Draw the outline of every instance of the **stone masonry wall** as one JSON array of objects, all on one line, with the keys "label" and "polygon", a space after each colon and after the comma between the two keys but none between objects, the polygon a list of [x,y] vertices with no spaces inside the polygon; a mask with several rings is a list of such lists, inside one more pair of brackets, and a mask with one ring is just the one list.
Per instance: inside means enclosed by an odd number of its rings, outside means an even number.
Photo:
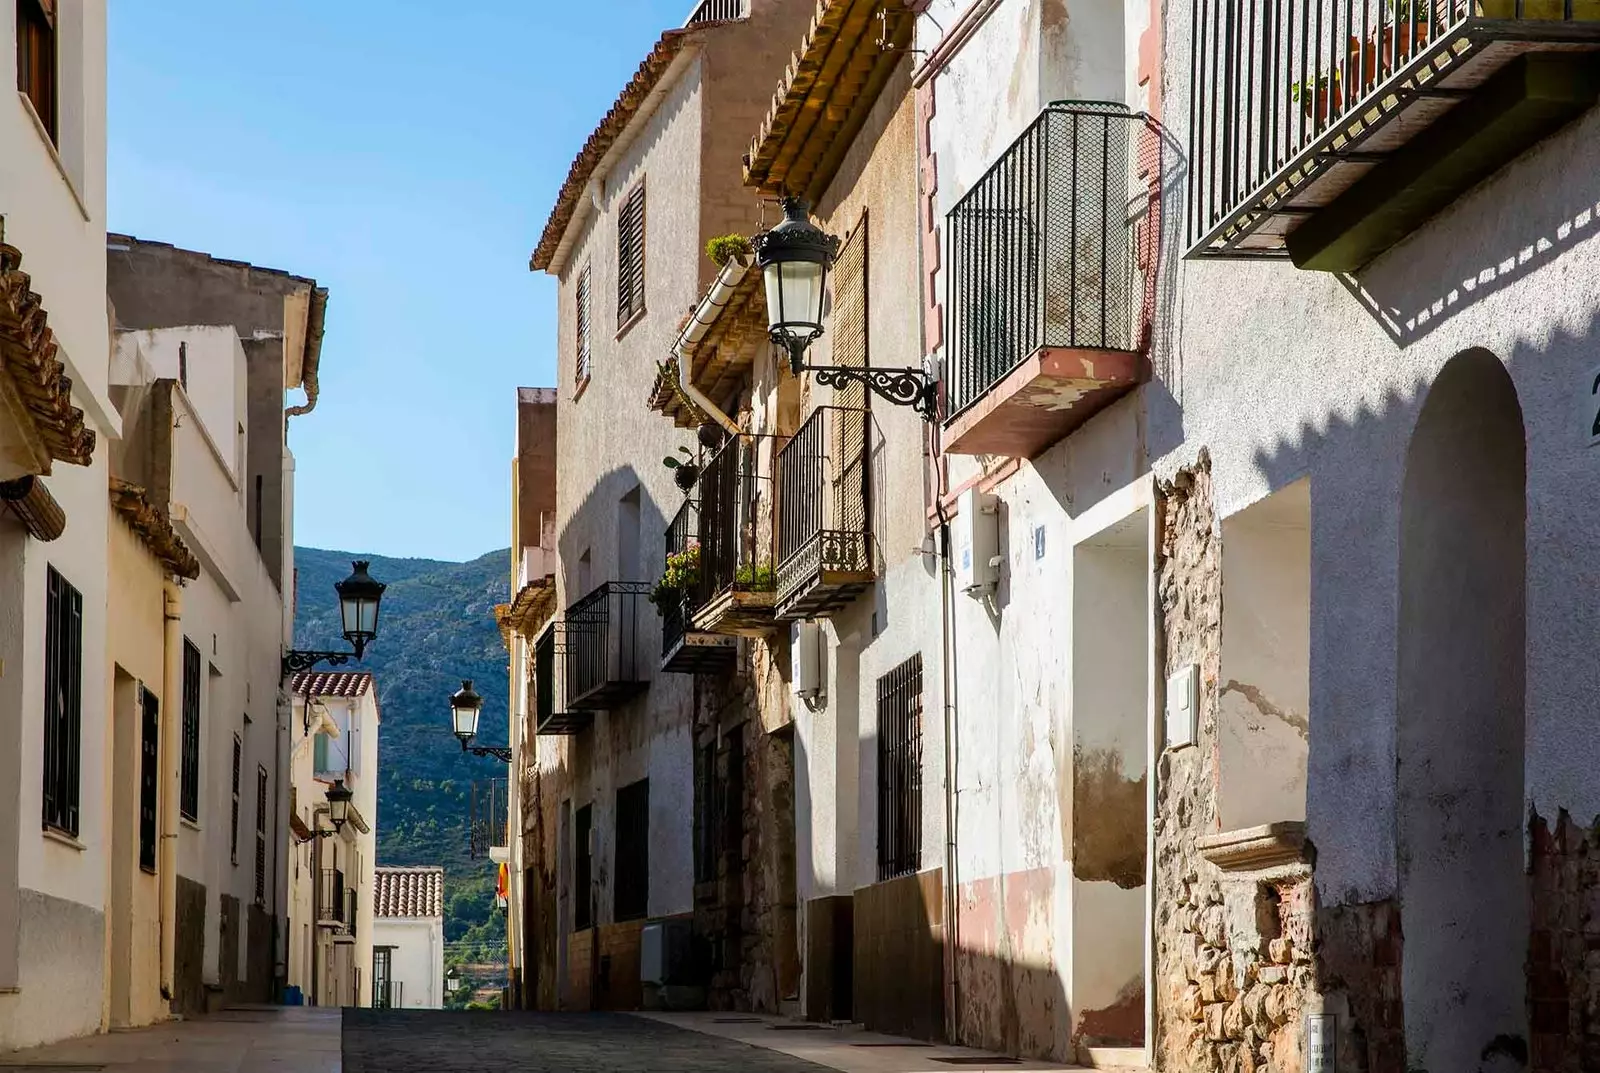
[{"label": "stone masonry wall", "polygon": [[1560,810],[1553,826],[1535,811],[1529,817],[1531,839],[1529,989],[1532,1042],[1529,1069],[1535,1073],[1573,1073],[1600,1068],[1600,896],[1600,817],[1587,827],[1573,821],[1565,810]]},{"label": "stone masonry wall", "polygon": [[1204,455],[1161,488],[1162,534],[1159,586],[1167,675],[1191,663],[1200,669],[1196,745],[1163,751],[1158,764],[1155,815],[1156,992],[1155,1067],[1189,1073],[1299,1073],[1306,1068],[1306,1018],[1333,1013],[1341,1073],[1405,1073],[1400,996],[1401,928],[1399,910],[1390,902],[1320,908],[1312,879],[1316,849],[1308,842],[1299,860],[1280,861],[1256,870],[1223,870],[1202,854],[1199,840],[1220,831],[1217,803],[1219,764],[1217,719],[1221,642],[1221,547],[1213,504],[1209,457]]}]

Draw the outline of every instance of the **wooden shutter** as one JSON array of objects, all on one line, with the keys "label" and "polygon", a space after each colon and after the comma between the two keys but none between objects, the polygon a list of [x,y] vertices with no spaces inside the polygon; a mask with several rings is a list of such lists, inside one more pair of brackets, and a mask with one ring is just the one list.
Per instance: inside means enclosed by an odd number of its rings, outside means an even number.
[{"label": "wooden shutter", "polygon": [[645,234],[646,212],[645,184],[642,179],[626,196],[618,216],[617,245],[617,321],[619,330],[644,308]]},{"label": "wooden shutter", "polygon": [[[864,214],[843,245],[831,273],[832,304],[828,335],[831,340],[831,358],[834,365],[861,368],[868,366],[868,235],[867,218]],[[834,405],[861,409],[867,403],[865,387],[857,382],[835,390]]]},{"label": "wooden shutter", "polygon": [[140,867],[147,872],[154,872],[157,867],[157,820],[159,776],[159,742],[160,728],[159,701],[148,689],[141,689],[141,745],[139,811],[139,849]]},{"label": "wooden shutter", "polygon": [[198,821],[199,785],[201,656],[199,650],[189,639],[185,638],[183,648],[183,732],[181,764],[180,812],[183,817],[193,821]]},{"label": "wooden shutter", "polygon": [[578,278],[575,290],[576,347],[574,380],[576,384],[583,385],[591,376],[590,303],[590,267],[586,264]]},{"label": "wooden shutter", "polygon": [[238,865],[238,850],[240,815],[240,794],[242,751],[242,742],[239,734],[234,734],[232,746],[231,790],[230,860],[233,865]]},{"label": "wooden shutter", "polygon": [[16,30],[18,89],[29,101],[53,143],[58,142],[57,119],[57,38],[55,26],[55,0],[17,0],[16,9],[17,21]]},{"label": "wooden shutter", "polygon": [[256,815],[255,878],[255,900],[258,905],[264,905],[266,900],[267,857],[266,852],[266,823],[268,803],[268,773],[266,767],[258,765]]}]

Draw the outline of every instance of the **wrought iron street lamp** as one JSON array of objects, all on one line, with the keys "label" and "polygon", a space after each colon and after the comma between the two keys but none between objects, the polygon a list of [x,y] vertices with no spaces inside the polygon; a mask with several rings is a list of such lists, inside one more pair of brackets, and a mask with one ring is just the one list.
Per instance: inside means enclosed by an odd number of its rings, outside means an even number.
[{"label": "wrought iron street lamp", "polygon": [[460,984],[460,979],[455,969],[451,968],[444,979],[444,984],[447,996],[453,995],[459,990]]},{"label": "wrought iron street lamp", "polygon": [[336,666],[348,663],[352,656],[358,660],[363,659],[365,647],[377,637],[380,602],[386,585],[372,578],[368,572],[370,561],[355,560],[351,576],[333,585],[339,598],[343,636],[354,652],[291,649],[282,657],[282,674],[286,676],[308,670],[320,663]]},{"label": "wrought iron street lamp", "polygon": [[453,730],[461,745],[463,751],[481,757],[494,757],[508,764],[513,760],[511,747],[477,746],[470,744],[477,733],[478,721],[485,700],[474,690],[472,680],[463,680],[461,689],[452,694],[450,700]]},{"label": "wrought iron street lamp", "polygon": [[329,816],[333,826],[333,833],[340,832],[348,820],[353,793],[341,779],[336,781],[326,792],[329,809]]},{"label": "wrought iron street lamp", "polygon": [[858,381],[894,405],[909,405],[929,421],[937,418],[937,385],[922,369],[806,365],[804,359],[807,348],[824,333],[824,307],[828,272],[839,252],[839,239],[822,231],[809,219],[809,204],[802,198],[787,197],[781,200],[785,218],[778,225],[754,237],[755,262],[764,275],[770,340],[788,353],[792,373],[814,372],[818,383],[830,387]]}]

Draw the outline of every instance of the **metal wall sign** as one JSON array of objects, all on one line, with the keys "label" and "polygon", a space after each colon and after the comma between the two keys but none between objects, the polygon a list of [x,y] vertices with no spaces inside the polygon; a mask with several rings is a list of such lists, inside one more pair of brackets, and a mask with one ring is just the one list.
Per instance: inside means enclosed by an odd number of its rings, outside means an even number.
[{"label": "metal wall sign", "polygon": [[1332,1014],[1310,1015],[1307,1019],[1307,1073],[1337,1073],[1336,1028],[1336,1016]]}]

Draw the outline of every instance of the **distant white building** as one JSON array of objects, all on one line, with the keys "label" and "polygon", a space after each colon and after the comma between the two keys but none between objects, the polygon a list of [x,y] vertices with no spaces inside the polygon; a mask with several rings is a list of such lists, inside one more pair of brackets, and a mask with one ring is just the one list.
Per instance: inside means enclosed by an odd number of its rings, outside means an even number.
[{"label": "distant white building", "polygon": [[371,981],[372,1006],[380,1008],[442,1008],[443,946],[443,897],[444,873],[441,866],[381,867],[376,870]]}]

